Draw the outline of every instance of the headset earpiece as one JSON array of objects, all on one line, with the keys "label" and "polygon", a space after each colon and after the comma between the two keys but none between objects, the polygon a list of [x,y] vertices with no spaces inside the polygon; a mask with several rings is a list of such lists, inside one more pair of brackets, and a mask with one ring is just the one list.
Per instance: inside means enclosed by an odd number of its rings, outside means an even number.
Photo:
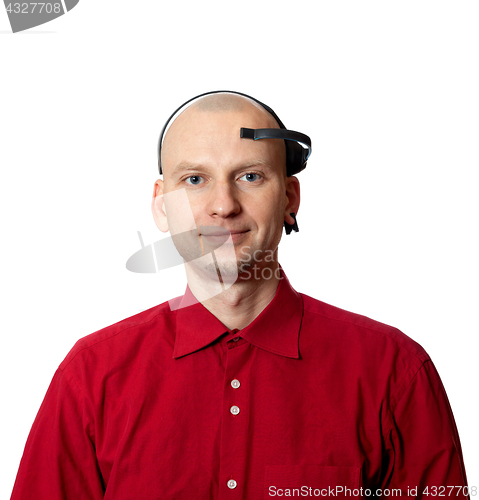
[{"label": "headset earpiece", "polygon": [[294,220],[294,224],[290,224],[285,221],[284,220],[284,224],[286,235],[289,235],[292,231],[299,232],[299,230],[297,222],[295,213],[290,213]]}]

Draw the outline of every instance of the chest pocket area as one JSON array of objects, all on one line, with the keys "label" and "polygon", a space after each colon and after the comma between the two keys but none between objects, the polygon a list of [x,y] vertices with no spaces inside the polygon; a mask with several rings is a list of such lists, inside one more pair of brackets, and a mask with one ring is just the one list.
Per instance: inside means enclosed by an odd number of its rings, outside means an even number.
[{"label": "chest pocket area", "polygon": [[286,497],[321,498],[348,498],[361,496],[359,490],[361,483],[361,469],[357,467],[327,466],[316,465],[276,465],[265,467],[264,493],[263,498]]}]

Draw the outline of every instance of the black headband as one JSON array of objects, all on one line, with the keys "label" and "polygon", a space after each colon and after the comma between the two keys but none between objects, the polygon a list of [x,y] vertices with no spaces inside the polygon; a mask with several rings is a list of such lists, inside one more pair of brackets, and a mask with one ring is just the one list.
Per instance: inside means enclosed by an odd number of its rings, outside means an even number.
[{"label": "black headband", "polygon": [[240,137],[247,139],[257,140],[266,139],[285,139],[287,160],[287,175],[289,176],[297,174],[305,168],[308,159],[312,151],[311,140],[307,135],[298,132],[287,130],[283,123],[272,109],[260,101],[246,94],[234,91],[219,90],[204,93],[196,96],[188,100],[175,110],[165,123],[160,135],[157,148],[159,173],[162,174],[161,159],[161,151],[164,134],[170,122],[181,109],[191,102],[204,96],[219,93],[227,93],[239,95],[250,99],[260,105],[270,113],[275,119],[280,127],[280,129],[273,129],[269,128],[263,129],[258,129],[240,128]]}]

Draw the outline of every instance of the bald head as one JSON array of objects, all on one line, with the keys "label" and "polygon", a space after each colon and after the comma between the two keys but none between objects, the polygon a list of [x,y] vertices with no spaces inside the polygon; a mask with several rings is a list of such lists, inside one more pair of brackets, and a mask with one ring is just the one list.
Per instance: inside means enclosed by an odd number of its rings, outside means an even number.
[{"label": "bald head", "polygon": [[[263,107],[251,99],[240,95],[227,93],[219,93],[204,96],[196,101],[180,113],[171,124],[164,136],[161,153],[161,159],[162,167],[169,164],[171,153],[190,143],[189,138],[194,139],[197,143],[202,141],[201,134],[206,139],[209,133],[211,138],[218,138],[218,148],[222,144],[226,145],[226,141],[220,142],[228,132],[231,140],[239,140],[241,127],[250,128],[281,128],[274,117]],[[273,146],[277,149],[280,159],[280,166],[286,176],[286,163],[285,146],[283,140],[271,140],[269,147]]]}]

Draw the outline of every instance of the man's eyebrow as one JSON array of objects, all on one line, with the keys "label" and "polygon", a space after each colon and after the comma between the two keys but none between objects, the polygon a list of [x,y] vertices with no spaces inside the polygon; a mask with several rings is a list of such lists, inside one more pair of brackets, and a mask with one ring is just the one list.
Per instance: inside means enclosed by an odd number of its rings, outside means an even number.
[{"label": "man's eyebrow", "polygon": [[173,168],[172,173],[173,174],[175,174],[182,171],[195,170],[196,170],[202,166],[198,164],[194,164],[187,162],[181,162]]},{"label": "man's eyebrow", "polygon": [[240,166],[239,168],[243,169],[244,168],[250,168],[256,166],[260,166],[269,168],[273,168],[273,167],[270,162],[261,159],[257,159],[255,160],[249,161]]}]

